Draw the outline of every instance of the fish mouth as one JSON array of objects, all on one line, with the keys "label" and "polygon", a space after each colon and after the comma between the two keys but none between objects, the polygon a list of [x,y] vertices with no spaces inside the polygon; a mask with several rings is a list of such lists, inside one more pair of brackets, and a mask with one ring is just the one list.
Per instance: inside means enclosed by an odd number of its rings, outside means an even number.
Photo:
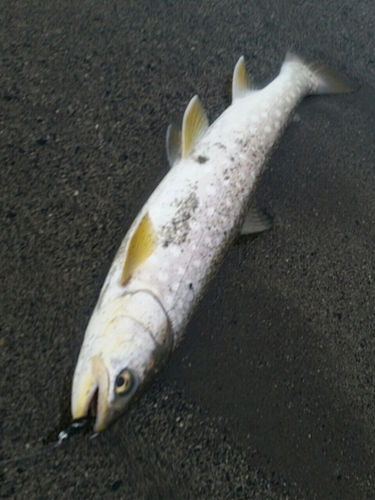
[{"label": "fish mouth", "polygon": [[91,361],[91,371],[81,383],[80,387],[73,400],[73,412],[72,410],[73,421],[78,421],[82,419],[87,419],[92,427],[95,433],[102,431],[107,427],[108,415],[109,378],[105,365],[102,359],[99,355],[94,355]]},{"label": "fish mouth", "polygon": [[99,355],[95,355],[92,359],[92,372],[96,381],[92,395],[89,399],[87,411],[88,415],[94,419],[95,419],[94,428],[93,427],[94,432],[100,432],[106,429],[108,425],[109,415],[108,409],[109,387],[109,376],[103,360]]},{"label": "fish mouth", "polygon": [[87,419],[93,426],[94,432],[99,432],[107,428],[111,418],[111,414],[109,402],[109,375],[105,365],[104,361],[100,355],[94,355],[91,359],[91,368],[84,375],[79,371],[75,373],[75,378],[73,382],[72,401],[72,413],[73,421],[77,421],[83,419]]},{"label": "fish mouth", "polygon": [[83,429],[91,433],[93,432],[92,437],[96,436],[98,432],[94,430],[96,423],[97,417],[99,410],[98,406],[99,404],[99,388],[96,383],[93,387],[93,393],[91,397],[89,395],[88,401],[86,404],[85,409],[80,417],[74,418],[68,432],[69,434],[78,426],[79,430]]},{"label": "fish mouth", "polygon": [[96,420],[97,414],[98,414],[99,394],[99,388],[97,385],[91,399],[89,402],[88,408],[87,417],[91,419]]}]

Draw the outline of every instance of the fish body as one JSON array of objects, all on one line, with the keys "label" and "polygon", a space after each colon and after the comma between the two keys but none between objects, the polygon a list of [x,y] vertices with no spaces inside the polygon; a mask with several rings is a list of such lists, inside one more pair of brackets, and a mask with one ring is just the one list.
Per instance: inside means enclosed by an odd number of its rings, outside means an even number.
[{"label": "fish body", "polygon": [[87,328],[75,372],[72,393],[72,419],[84,418],[91,411],[96,418],[94,430],[98,432],[106,428],[128,409],[131,403],[138,398],[163,367],[182,339],[190,318],[233,240],[240,231],[250,232],[254,226],[262,228],[262,223],[248,215],[259,179],[275,146],[292,117],[295,109],[304,96],[315,93],[350,91],[326,69],[306,64],[296,57],[289,55],[283,64],[279,75],[262,90],[251,89],[242,57],[236,65],[233,80],[233,102],[210,127],[197,97],[193,98],[185,113],[181,132],[175,128],[168,128],[167,150],[171,168],[140,211],[122,242],[101,291],[100,296]]}]

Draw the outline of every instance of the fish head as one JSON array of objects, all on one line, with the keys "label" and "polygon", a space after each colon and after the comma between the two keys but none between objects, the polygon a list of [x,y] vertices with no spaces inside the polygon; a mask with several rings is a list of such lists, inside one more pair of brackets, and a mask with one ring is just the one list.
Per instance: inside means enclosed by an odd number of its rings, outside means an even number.
[{"label": "fish head", "polygon": [[170,332],[169,321],[159,303],[149,295],[132,297],[119,307],[111,308],[114,314],[104,315],[93,314],[87,329],[75,371],[72,390],[72,414],[73,420],[90,417],[95,419],[93,432],[101,432],[117,421],[146,390],[169,359],[173,345],[173,338]]}]

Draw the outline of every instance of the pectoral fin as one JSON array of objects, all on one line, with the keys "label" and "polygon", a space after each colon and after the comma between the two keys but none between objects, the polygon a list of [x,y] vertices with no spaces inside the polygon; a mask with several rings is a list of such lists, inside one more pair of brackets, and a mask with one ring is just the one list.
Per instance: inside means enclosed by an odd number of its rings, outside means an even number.
[{"label": "pectoral fin", "polygon": [[127,251],[122,274],[120,282],[123,287],[126,284],[136,269],[152,254],[156,247],[157,243],[157,239],[155,231],[148,213],[146,213],[131,238]]}]

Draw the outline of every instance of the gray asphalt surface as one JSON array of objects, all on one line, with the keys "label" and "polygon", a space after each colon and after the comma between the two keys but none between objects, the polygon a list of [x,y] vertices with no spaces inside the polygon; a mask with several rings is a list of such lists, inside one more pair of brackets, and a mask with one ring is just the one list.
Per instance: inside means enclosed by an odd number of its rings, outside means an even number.
[{"label": "gray asphalt surface", "polygon": [[0,3],[0,205],[0,283],[0,460],[11,459],[43,449],[69,421],[69,394],[72,375],[85,327],[116,249],[138,210],[168,169],[164,146],[167,124],[181,117],[190,98],[197,92],[213,121],[229,104],[228,83],[238,56],[244,54],[253,79],[260,84],[276,74],[289,48],[306,58],[330,64],[361,88],[353,95],[306,98],[273,156],[259,190],[259,202],[275,218],[272,231],[234,245],[188,329],[186,338],[163,375],[127,416],[94,441],[83,436],[28,460],[0,463],[0,498],[34,499],[232,499],[374,499],[375,408],[374,263],[375,164],[375,6],[372,0],[279,2],[146,0],[58,2],[16,0]]}]

